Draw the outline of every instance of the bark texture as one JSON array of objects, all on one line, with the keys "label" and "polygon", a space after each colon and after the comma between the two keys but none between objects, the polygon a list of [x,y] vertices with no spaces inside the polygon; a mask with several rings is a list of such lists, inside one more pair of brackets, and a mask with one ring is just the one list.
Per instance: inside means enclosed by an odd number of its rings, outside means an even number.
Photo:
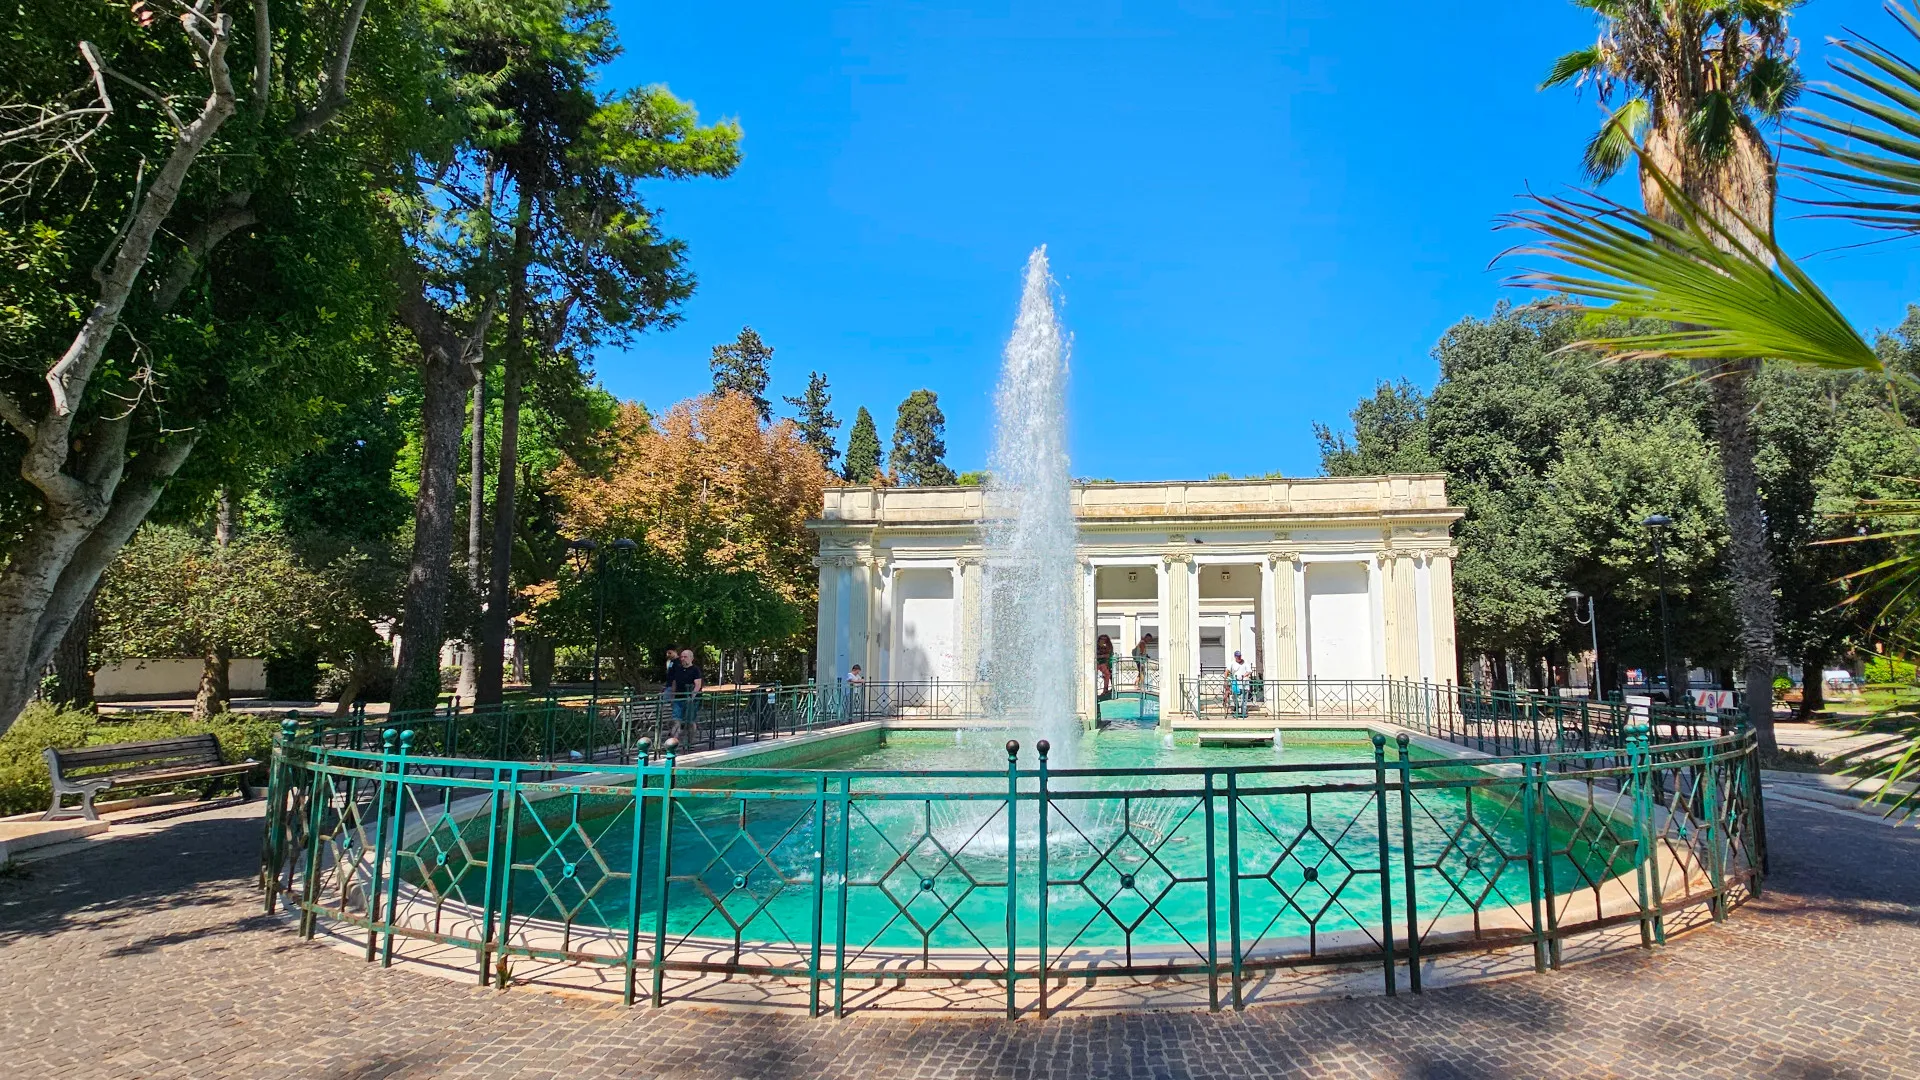
[{"label": "bark texture", "polygon": [[458,459],[462,444],[464,402],[478,374],[472,358],[485,334],[485,316],[465,340],[455,332],[447,316],[430,301],[414,267],[406,267],[399,315],[421,346],[419,363],[423,382],[421,477],[416,505],[414,538],[402,612],[401,637],[392,704],[395,710],[431,708],[437,704],[440,685],[440,660],[452,563],[454,511],[458,500]]}]

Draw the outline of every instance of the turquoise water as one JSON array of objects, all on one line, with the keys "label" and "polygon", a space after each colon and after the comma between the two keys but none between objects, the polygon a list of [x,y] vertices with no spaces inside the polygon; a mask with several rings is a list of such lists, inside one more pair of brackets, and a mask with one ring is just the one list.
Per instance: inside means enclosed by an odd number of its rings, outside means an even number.
[{"label": "turquoise water", "polygon": [[[1005,775],[927,776],[945,770],[1004,769],[1006,732],[891,732],[887,745],[807,763],[830,776],[823,806],[811,775],[680,772],[676,792],[666,913],[669,943],[686,937],[804,945],[812,939],[817,891],[822,940],[830,952],[839,934],[842,882],[848,953],[1006,948],[1010,872],[1018,942],[1030,949],[1039,939],[1040,805],[1036,797],[1019,801],[1010,860]],[[1194,769],[1286,765],[1289,771],[1242,772],[1231,816],[1225,774],[1216,774],[1211,854],[1202,773],[1053,778],[1047,816],[1048,948],[1150,949],[1198,957],[1207,951],[1208,878],[1214,878],[1215,931],[1224,954],[1233,915],[1227,870],[1237,866],[1241,943],[1358,930],[1380,935],[1383,884],[1371,744],[1358,732],[1287,733],[1283,750],[1200,748],[1190,736],[1167,746],[1155,730],[1115,728],[1088,735],[1080,753],[1088,769]],[[511,889],[513,915],[616,928],[627,927],[636,829],[630,798],[572,795],[522,803]],[[1507,907],[1529,912],[1523,809],[1500,788],[1460,788],[1418,791],[1413,811],[1414,880],[1423,927],[1436,916]],[[1551,837],[1556,892],[1627,868],[1568,835],[1569,821],[1556,821]],[[651,935],[660,914],[658,802],[653,803],[641,837],[639,928]],[[1388,794],[1388,881],[1397,939],[1405,934],[1405,879],[1399,796]],[[842,812],[838,769],[893,773],[856,779]],[[1454,767],[1423,775],[1465,779],[1476,771]],[[1102,794],[1119,787],[1151,793],[1136,798]],[[1021,751],[1021,766],[1036,766],[1031,750]]]}]

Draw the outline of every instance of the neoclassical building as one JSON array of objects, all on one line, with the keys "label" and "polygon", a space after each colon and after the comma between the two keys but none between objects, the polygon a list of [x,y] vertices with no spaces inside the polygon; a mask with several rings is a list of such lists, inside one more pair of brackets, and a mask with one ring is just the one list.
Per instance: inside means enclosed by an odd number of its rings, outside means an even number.
[{"label": "neoclassical building", "polygon": [[[1071,496],[1079,530],[1080,600],[1083,711],[1092,710],[1095,641],[1106,633],[1122,657],[1141,645],[1159,662],[1162,685],[1221,669],[1236,648],[1270,681],[1400,676],[1452,682],[1456,677],[1450,527],[1464,512],[1448,504],[1441,474],[1370,477],[1075,485]],[[985,637],[982,529],[984,491],[970,487],[898,488],[829,488],[820,517],[809,524],[820,538],[817,672],[822,681],[843,678],[858,663],[870,682],[968,681],[977,677]],[[1163,709],[1175,708],[1174,695],[1163,695]]]}]

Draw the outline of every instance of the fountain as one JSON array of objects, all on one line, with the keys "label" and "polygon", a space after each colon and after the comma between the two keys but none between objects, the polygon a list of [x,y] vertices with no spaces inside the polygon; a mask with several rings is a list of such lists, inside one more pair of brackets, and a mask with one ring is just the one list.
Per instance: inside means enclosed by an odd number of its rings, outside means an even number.
[{"label": "fountain", "polygon": [[987,591],[984,676],[992,686],[996,711],[1051,745],[1050,763],[1056,768],[1072,768],[1077,761],[1081,728],[1075,703],[1079,666],[1076,636],[1076,527],[1070,499],[1071,479],[1066,443],[1067,344],[1058,321],[1045,246],[1040,247],[1029,257],[1019,312],[1005,351],[996,400],[997,424],[987,494],[986,563]]}]

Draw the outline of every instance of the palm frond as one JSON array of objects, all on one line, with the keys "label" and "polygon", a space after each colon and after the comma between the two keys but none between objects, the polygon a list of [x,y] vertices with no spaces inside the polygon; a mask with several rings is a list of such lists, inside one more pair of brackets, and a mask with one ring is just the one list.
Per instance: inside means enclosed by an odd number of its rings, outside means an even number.
[{"label": "palm frond", "polygon": [[1877,783],[1866,799],[1885,806],[1884,816],[1909,820],[1920,813],[1920,789],[1912,786],[1920,777],[1920,702],[1898,701],[1853,722],[1856,730],[1881,737],[1835,756],[1828,763],[1839,767],[1842,774],[1853,777],[1852,787],[1858,788]]},{"label": "palm frond", "polygon": [[[1823,133],[1835,141],[1802,131],[1795,135],[1796,147],[1821,162],[1796,166],[1799,172],[1839,185],[1850,197],[1807,201],[1829,209],[1826,215],[1876,229],[1920,232],[1920,67],[1867,38],[1836,40],[1835,47],[1853,59],[1829,62],[1842,84],[1820,84],[1814,94],[1835,106],[1842,116],[1795,108],[1806,129]],[[1910,37],[1920,42],[1920,16],[1897,2],[1887,8]]]},{"label": "palm frond", "polygon": [[1596,182],[1603,182],[1615,175],[1633,158],[1649,120],[1650,106],[1645,96],[1635,96],[1614,110],[1589,142],[1583,156],[1584,169],[1589,178]]},{"label": "palm frond", "polygon": [[1580,342],[1576,345],[1619,359],[1672,358],[1690,360],[1719,360],[1767,357],[1825,369],[1882,370],[1880,358],[1821,289],[1766,233],[1729,211],[1747,237],[1700,208],[1658,170],[1647,168],[1680,220],[1671,224],[1589,192],[1568,197],[1528,196],[1534,206],[1503,218],[1501,227],[1531,232],[1536,238],[1502,256],[1538,256],[1558,261],[1562,268],[1525,271],[1510,279],[1512,284],[1601,302],[1607,315],[1660,321],[1669,329]]},{"label": "palm frond", "polygon": [[1580,78],[1603,64],[1601,51],[1597,45],[1572,51],[1558,58],[1539,87],[1541,91]]}]

